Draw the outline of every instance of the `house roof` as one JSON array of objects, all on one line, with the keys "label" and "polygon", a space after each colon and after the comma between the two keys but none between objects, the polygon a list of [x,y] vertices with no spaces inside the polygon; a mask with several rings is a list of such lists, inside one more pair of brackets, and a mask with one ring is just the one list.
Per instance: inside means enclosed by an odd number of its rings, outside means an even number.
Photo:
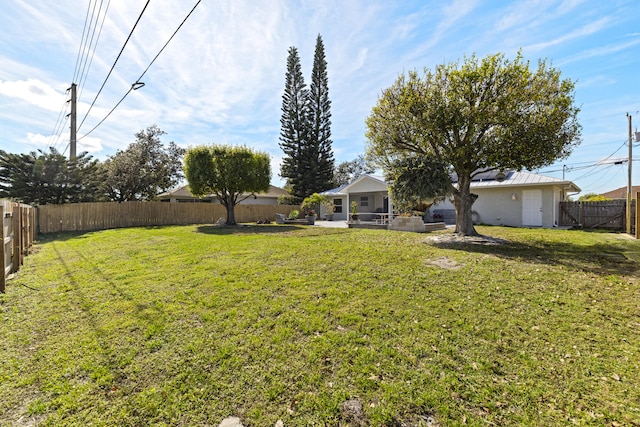
[{"label": "house roof", "polygon": [[[178,198],[196,198],[191,193],[188,185],[185,185],[169,191],[158,195],[158,198],[169,198],[173,197]],[[287,191],[279,187],[274,186],[270,185],[269,191],[265,193],[256,193],[256,195],[265,198],[277,198],[283,195],[288,195]],[[207,198],[216,197],[212,194],[209,194],[203,197]],[[243,194],[241,197],[245,196],[247,194]]]},{"label": "house roof", "polygon": [[[552,185],[563,187],[566,191],[573,192],[581,192],[580,188],[572,182],[560,179],[522,171],[509,171],[503,172],[492,170],[494,171],[482,172],[474,176],[471,185],[471,189],[482,188],[497,188],[523,186],[529,186]],[[373,180],[385,185],[387,185],[384,177],[376,175],[363,175],[352,182],[337,188],[321,193],[328,196],[347,195],[350,188],[365,179]],[[452,181],[457,184],[457,174],[452,174]]]},{"label": "house roof", "polygon": [[[627,199],[627,193],[628,187],[624,186],[614,190],[601,194],[603,196],[610,199]],[[640,186],[632,186],[632,190],[631,192],[633,198],[640,190]]]},{"label": "house roof", "polygon": [[330,196],[345,195],[349,193],[349,189],[364,180],[372,180],[387,187],[387,184],[383,176],[376,175],[370,174],[364,174],[357,178],[353,181],[340,187],[325,191],[320,194]]},{"label": "house roof", "polygon": [[[471,188],[492,188],[503,187],[526,186],[553,185],[563,187],[565,190],[573,192],[581,192],[580,188],[572,182],[560,179],[523,171],[506,171],[500,176],[498,171],[492,171],[490,172],[484,172],[479,174],[474,177],[471,184]],[[455,177],[453,182],[457,182],[457,177]]]}]

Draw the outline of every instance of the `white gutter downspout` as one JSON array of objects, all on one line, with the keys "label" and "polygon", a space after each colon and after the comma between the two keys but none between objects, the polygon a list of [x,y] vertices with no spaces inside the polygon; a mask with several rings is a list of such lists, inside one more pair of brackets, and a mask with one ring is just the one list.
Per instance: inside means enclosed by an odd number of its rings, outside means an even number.
[{"label": "white gutter downspout", "polygon": [[552,227],[557,227],[558,225],[558,216],[559,204],[559,200],[556,199],[557,193],[556,191],[553,191],[553,210]]}]

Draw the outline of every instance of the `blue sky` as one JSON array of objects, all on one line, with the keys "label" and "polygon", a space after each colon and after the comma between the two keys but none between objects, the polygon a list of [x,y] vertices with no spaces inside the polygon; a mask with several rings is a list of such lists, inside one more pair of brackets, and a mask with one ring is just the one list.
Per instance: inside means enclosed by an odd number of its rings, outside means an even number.
[{"label": "blue sky", "polygon": [[[33,1],[3,0],[0,10],[0,148],[17,154],[53,146],[68,154],[69,122],[63,119],[68,112],[66,91],[76,73],[84,76],[79,85],[78,122],[87,116],[79,131],[78,152],[87,151],[101,160],[134,141],[134,133],[154,123],[167,133],[161,140],[185,146],[214,143],[243,144],[271,154],[274,185],[283,184],[278,174],[282,153],[278,145],[280,111],[289,46],[298,48],[307,85],[310,79],[316,36],[321,33],[325,44],[332,112],[332,138],[336,162],[351,160],[365,151],[365,120],[383,89],[391,85],[399,74],[457,60],[475,53],[479,57],[501,52],[513,59],[519,49],[534,66],[539,58],[547,59],[565,77],[577,81],[575,94],[584,139],[569,158],[539,172],[561,178],[563,172],[585,192],[603,192],[627,185],[627,163],[613,164],[614,160],[627,160],[628,114],[640,125],[640,3],[636,0],[497,1],[489,0],[426,1],[358,0],[204,0],[143,77],[144,87],[130,93],[106,120],[85,137],[120,100],[161,49],[197,0],[151,0],[89,115],[88,110],[147,0],[104,0],[98,22],[104,21],[99,38],[93,37],[92,61],[75,73],[86,17],[98,13],[101,3],[96,0]],[[634,163],[633,184],[640,185],[640,161]],[[634,158],[640,159],[640,143],[636,143]]]}]

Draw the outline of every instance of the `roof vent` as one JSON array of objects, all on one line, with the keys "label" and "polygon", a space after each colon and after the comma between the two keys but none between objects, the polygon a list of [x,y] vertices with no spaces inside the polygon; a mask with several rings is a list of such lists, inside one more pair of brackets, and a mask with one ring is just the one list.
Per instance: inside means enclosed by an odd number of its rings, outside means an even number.
[{"label": "roof vent", "polygon": [[503,182],[506,178],[506,175],[501,171],[495,175],[495,180],[499,182]]}]

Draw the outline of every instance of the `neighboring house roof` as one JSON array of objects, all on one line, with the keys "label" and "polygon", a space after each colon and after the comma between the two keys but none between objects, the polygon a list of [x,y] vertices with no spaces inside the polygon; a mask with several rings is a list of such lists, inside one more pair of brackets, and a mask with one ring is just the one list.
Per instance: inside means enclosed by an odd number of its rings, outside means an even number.
[{"label": "neighboring house roof", "polygon": [[[194,198],[198,198],[192,195],[189,189],[189,185],[185,185],[158,195],[158,198],[162,199],[173,198],[181,198],[185,199]],[[256,193],[256,195],[265,198],[277,198],[284,195],[290,194],[285,190],[276,186],[270,185],[269,191],[265,193]],[[213,194],[208,194],[202,198],[213,198],[217,197]],[[245,197],[248,194],[244,194],[239,197]]]},{"label": "neighboring house roof", "polygon": [[[508,171],[504,172],[494,171],[480,173],[474,177],[471,184],[471,188],[497,188],[523,186],[553,185],[563,187],[566,191],[575,192],[581,192],[580,188],[572,182],[556,178],[540,175],[534,173],[519,171]],[[337,188],[321,193],[328,196],[348,195],[350,188],[355,186],[364,179],[372,180],[386,186],[387,184],[383,176],[373,175],[363,175],[352,182]],[[455,184],[457,181],[457,175],[453,174],[452,179]]]},{"label": "neighboring house roof", "polygon": [[189,186],[185,185],[172,190],[167,191],[158,195],[158,198],[167,198],[171,197],[182,198],[182,197],[187,198],[191,198],[195,197],[190,193]]},{"label": "neighboring house roof", "polygon": [[[609,199],[627,199],[627,191],[628,187],[626,186],[601,194],[601,195]],[[632,190],[631,192],[633,198],[640,190],[640,186],[632,186]]]}]

